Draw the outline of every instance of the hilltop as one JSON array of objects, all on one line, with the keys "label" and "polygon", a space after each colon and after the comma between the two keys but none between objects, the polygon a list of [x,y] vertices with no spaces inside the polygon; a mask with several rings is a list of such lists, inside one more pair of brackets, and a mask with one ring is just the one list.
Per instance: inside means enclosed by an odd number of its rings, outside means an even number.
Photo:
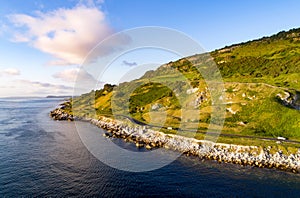
[{"label": "hilltop", "polygon": [[[250,135],[251,136],[276,138],[280,136],[294,140],[300,140],[300,103],[299,99],[300,93],[300,28],[287,31],[283,31],[271,36],[226,47],[204,54],[198,54],[165,64],[153,71],[147,71],[140,79],[122,83],[117,86],[106,84],[103,89],[93,91],[76,98],[72,101],[65,104],[65,111],[81,116],[97,118],[99,116],[113,117],[113,115],[127,115],[142,123],[162,126],[162,131],[166,133],[173,133],[173,130],[167,130],[168,127],[173,129],[178,128],[189,130],[193,129],[198,131],[195,138],[200,139],[204,138],[202,132],[206,131],[211,121],[211,113],[213,106],[210,93],[205,76],[213,76],[214,72],[210,69],[212,64],[216,64],[220,71],[224,85],[226,112],[222,134]],[[252,144],[253,140],[242,138],[228,138],[222,137],[217,141],[231,143]],[[182,110],[185,106],[189,106],[188,112],[189,116],[182,117]],[[254,144],[262,144],[257,139]],[[200,114],[192,113],[199,110]]]}]

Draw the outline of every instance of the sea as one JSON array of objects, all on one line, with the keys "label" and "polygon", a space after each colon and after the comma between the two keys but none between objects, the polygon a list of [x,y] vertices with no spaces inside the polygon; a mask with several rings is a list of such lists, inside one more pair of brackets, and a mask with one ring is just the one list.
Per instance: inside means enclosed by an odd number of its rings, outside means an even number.
[{"label": "sea", "polygon": [[[110,167],[92,155],[82,142],[74,122],[52,120],[49,116],[49,112],[61,103],[64,99],[50,98],[2,98],[0,102],[0,197],[294,197],[300,197],[300,175],[282,171],[230,164],[221,164],[214,161],[204,160],[194,157],[182,155],[171,163],[161,168],[144,172],[129,172]],[[77,123],[89,131],[93,131],[103,138],[104,131],[88,123]],[[129,147],[137,152],[142,152],[132,144],[119,139],[114,143],[121,147]],[[171,153],[162,151],[157,155],[157,160],[162,159]]]}]

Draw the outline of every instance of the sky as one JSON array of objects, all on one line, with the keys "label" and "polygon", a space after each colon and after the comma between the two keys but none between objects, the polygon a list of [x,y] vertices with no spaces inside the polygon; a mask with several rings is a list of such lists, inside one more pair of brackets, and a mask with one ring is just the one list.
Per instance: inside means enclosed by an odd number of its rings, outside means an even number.
[{"label": "sky", "polygon": [[[29,0],[25,2],[20,0],[3,1],[0,6],[0,97],[63,95],[72,95],[74,91],[75,80],[92,84],[117,83],[121,82],[125,74],[129,72],[135,73],[136,69],[141,65],[151,63],[162,64],[181,57],[176,54],[159,50],[145,49],[125,54],[112,61],[100,78],[93,76],[93,72],[83,70],[82,66],[90,52],[95,46],[116,34],[129,29],[150,26],[169,28],[184,34],[200,44],[205,51],[210,51],[229,45],[271,35],[283,30],[300,27],[300,1],[296,0],[247,0],[243,1],[229,0],[125,0],[63,0]],[[114,49],[123,45],[129,45],[131,38],[122,39],[114,41]],[[107,47],[97,54],[100,58],[114,52],[111,48]]]}]

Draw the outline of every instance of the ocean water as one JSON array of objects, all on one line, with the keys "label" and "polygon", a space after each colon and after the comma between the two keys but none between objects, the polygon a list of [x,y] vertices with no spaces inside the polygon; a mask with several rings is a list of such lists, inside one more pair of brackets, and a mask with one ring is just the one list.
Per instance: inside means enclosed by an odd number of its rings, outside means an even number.
[{"label": "ocean water", "polygon": [[[162,168],[153,171],[136,173],[122,171],[110,167],[95,158],[85,147],[82,143],[73,122],[52,121],[48,116],[49,111],[57,106],[62,101],[58,99],[30,98],[11,98],[9,99],[0,99],[0,197],[38,196],[77,197],[89,196],[106,197],[134,197],[138,196],[157,197],[163,196],[170,197],[286,197],[300,197],[300,175],[274,170],[246,167],[230,164],[220,164],[213,161],[202,161],[195,157],[182,156],[172,163]],[[86,127],[87,131],[92,130],[97,131],[102,138],[103,131],[87,123],[82,123],[82,127]],[[120,140],[115,140],[115,143],[123,147],[129,147],[135,150],[135,146]],[[164,158],[163,154],[157,158]]]}]

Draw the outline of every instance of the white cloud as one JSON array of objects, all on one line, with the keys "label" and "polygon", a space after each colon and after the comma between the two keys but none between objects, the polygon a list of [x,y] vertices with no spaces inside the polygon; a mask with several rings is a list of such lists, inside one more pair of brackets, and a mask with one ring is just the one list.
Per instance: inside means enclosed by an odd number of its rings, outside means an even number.
[{"label": "white cloud", "polygon": [[56,73],[53,75],[52,76],[57,79],[59,79],[65,82],[74,82],[77,76],[79,69],[77,68],[72,68],[74,69],[70,69],[66,70]]},{"label": "white cloud", "polygon": [[0,70],[0,75],[15,76],[16,76],[20,75],[20,71],[18,69],[14,68],[8,68],[6,69],[5,69],[1,71]]},{"label": "white cloud", "polygon": [[14,35],[14,37],[12,41],[15,42],[30,42],[30,40],[27,36],[17,33]]},{"label": "white cloud", "polygon": [[35,94],[50,94],[48,95],[55,94],[64,94],[68,93],[69,94],[73,92],[73,87],[59,84],[44,83],[42,82],[26,80],[16,80],[17,84],[22,87],[27,87],[29,88],[28,93]]},{"label": "white cloud", "polygon": [[14,42],[27,42],[34,47],[42,51],[52,55],[57,59],[52,62],[54,64],[61,64],[65,65],[72,64],[81,64],[84,58],[93,47],[109,35],[114,32],[105,19],[105,14],[100,10],[94,6],[88,5],[86,6],[81,3],[71,9],[65,9],[61,8],[53,11],[44,13],[40,12],[37,12],[36,16],[32,16],[24,14],[15,14],[8,16],[10,20],[16,28],[16,31],[14,35]]},{"label": "white cloud", "polygon": [[32,86],[32,87],[43,88],[48,88],[46,89],[51,88],[57,89],[72,90],[73,88],[73,87],[62,85],[57,85],[49,83],[45,83],[36,81],[24,80],[19,80],[16,82],[21,82],[22,84],[26,84]]},{"label": "white cloud", "polygon": [[79,94],[88,92],[93,89],[97,89],[105,84],[103,83],[105,82],[96,81],[98,80],[94,78],[93,75],[82,69],[78,68],[74,68],[72,69],[68,69],[57,73],[51,76],[55,77],[54,78],[62,80],[64,82],[69,83],[73,83],[73,84],[75,88],[75,92]]},{"label": "white cloud", "polygon": [[1,81],[1,85],[2,83],[4,84],[0,86],[0,97],[21,96],[38,96],[57,95],[72,95],[73,93],[73,87],[60,84],[54,84],[35,81],[25,80],[7,80],[5,81]]},{"label": "white cloud", "polygon": [[95,78],[90,74],[83,70],[81,70],[78,68],[74,68],[72,69],[68,69],[57,73],[52,76],[55,78],[60,79],[65,82],[75,82],[75,80],[83,82],[87,82],[88,81],[94,83],[96,83],[97,82]]}]

